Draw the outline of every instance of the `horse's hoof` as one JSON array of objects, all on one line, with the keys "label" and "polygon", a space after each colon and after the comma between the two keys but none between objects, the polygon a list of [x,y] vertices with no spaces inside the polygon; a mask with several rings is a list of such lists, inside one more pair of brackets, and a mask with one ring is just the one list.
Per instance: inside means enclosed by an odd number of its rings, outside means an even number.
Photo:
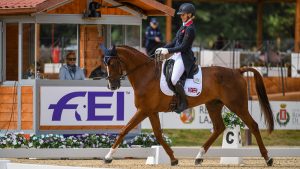
[{"label": "horse's hoof", "polygon": [[200,159],[195,159],[195,165],[199,165],[202,164],[203,160],[202,158],[198,158]]},{"label": "horse's hoof", "polygon": [[175,166],[178,165],[178,160],[176,159],[171,161],[171,166]]},{"label": "horse's hoof", "polygon": [[104,163],[108,164],[112,162],[112,159],[104,159]]},{"label": "horse's hoof", "polygon": [[272,166],[273,164],[273,158],[270,158],[266,161],[267,165],[268,166]]}]

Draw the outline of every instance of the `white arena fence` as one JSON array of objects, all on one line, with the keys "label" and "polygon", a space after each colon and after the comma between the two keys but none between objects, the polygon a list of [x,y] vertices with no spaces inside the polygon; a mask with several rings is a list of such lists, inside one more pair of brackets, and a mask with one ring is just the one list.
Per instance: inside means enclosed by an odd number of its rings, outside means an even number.
[{"label": "white arena fence", "polygon": [[[109,152],[109,148],[76,148],[54,149],[25,149],[20,148],[16,149],[0,149],[0,158],[35,158],[58,159],[63,158],[78,159],[103,158]],[[219,147],[211,147],[208,151],[203,157],[261,157],[261,155],[258,148],[229,148],[227,149]],[[114,153],[114,158],[128,158],[128,157],[141,159],[156,155],[156,148],[152,147],[153,148],[119,148],[115,154]],[[268,152],[270,157],[300,157],[300,147],[267,147]],[[175,157],[180,158],[195,158],[198,152],[200,147],[172,147]]]},{"label": "white arena fence", "polygon": [[4,162],[0,160],[0,169],[40,169],[44,168],[49,169],[109,169],[107,168],[96,168],[84,167],[80,167],[64,166],[49,165],[45,165],[29,164],[22,164],[16,163]]}]

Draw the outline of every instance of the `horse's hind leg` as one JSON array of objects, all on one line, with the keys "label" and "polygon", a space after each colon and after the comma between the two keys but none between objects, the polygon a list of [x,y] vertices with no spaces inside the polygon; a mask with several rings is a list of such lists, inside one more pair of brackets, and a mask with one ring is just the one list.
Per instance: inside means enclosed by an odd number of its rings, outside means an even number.
[{"label": "horse's hind leg", "polygon": [[255,136],[256,140],[260,150],[262,156],[265,159],[268,166],[272,166],[273,162],[273,159],[268,157],[268,152],[262,140],[258,126],[258,125],[254,119],[253,119],[248,110],[248,104],[246,100],[243,104],[238,104],[237,102],[227,105],[226,105],[231,111],[235,112],[248,127],[253,135]]},{"label": "horse's hind leg", "polygon": [[203,156],[205,153],[218,137],[225,129],[225,125],[224,125],[221,113],[221,111],[224,105],[221,101],[215,100],[216,101],[212,101],[205,104],[212,122],[213,124],[213,132],[207,141],[204,143],[196,157],[195,162],[196,165],[198,165],[202,163],[203,161]]},{"label": "horse's hind leg", "polygon": [[149,116],[149,117],[152,127],[154,133],[157,140],[163,147],[166,152],[169,156],[171,161],[171,165],[173,166],[178,164],[178,160],[174,157],[172,149],[169,146],[163,139],[161,128],[160,122],[159,118],[158,113],[154,113]]},{"label": "horse's hind leg", "polygon": [[125,127],[123,127],[117,138],[117,139],[111,148],[108,154],[105,156],[104,161],[106,163],[111,163],[112,161],[112,156],[116,151],[117,148],[123,139],[125,135],[137,125],[143,120],[146,118],[146,115],[140,111],[139,111],[135,113],[135,114],[130,120]]}]

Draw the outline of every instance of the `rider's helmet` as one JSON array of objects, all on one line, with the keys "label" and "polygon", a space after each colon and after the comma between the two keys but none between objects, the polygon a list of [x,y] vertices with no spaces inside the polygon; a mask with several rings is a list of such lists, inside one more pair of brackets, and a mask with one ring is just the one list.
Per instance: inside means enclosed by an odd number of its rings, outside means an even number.
[{"label": "rider's helmet", "polygon": [[189,3],[183,3],[180,7],[178,13],[177,11],[177,15],[185,14],[186,13],[191,13],[194,17],[195,13],[195,8],[193,4]]}]

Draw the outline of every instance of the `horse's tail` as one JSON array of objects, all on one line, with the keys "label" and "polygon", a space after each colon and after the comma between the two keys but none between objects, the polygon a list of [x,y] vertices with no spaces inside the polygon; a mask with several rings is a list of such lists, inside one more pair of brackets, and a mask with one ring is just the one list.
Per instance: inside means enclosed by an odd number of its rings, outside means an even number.
[{"label": "horse's tail", "polygon": [[272,111],[270,105],[269,100],[267,96],[265,87],[263,81],[263,79],[259,72],[255,69],[250,67],[245,67],[247,68],[241,68],[238,70],[242,73],[249,71],[254,73],[255,84],[258,97],[260,104],[264,114],[265,122],[268,127],[268,132],[271,133],[274,129],[274,119]]}]

